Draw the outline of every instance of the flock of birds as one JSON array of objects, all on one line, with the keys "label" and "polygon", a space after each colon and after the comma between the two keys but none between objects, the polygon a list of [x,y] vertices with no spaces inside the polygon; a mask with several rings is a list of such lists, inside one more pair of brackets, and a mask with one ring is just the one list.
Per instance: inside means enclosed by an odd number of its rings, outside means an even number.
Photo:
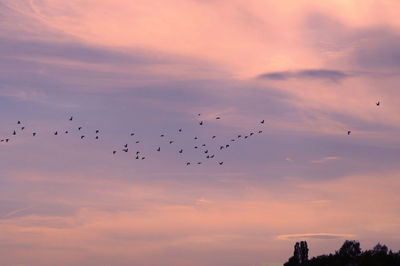
[{"label": "flock of birds", "polygon": [[[200,139],[198,136],[194,136],[193,139],[194,143],[192,148],[201,153],[204,159],[211,160],[215,160],[219,165],[223,165],[225,161],[216,160],[215,149],[212,149],[212,147],[205,143],[199,144]],[[232,138],[230,138],[230,143],[218,144],[217,147],[217,151],[222,151],[222,150],[230,148],[233,143],[241,140],[245,140],[251,137],[256,134],[260,134],[264,131],[259,129],[251,131],[247,134],[239,134]],[[119,152],[129,153],[130,149],[128,143],[123,145],[121,150],[115,149],[111,151],[112,155],[115,155]],[[136,150],[134,155],[134,159],[139,160],[145,160],[146,158],[140,150]],[[16,136],[18,130],[14,129],[12,132],[11,137],[0,139],[0,143],[1,142],[7,143],[11,141],[12,137]],[[82,134],[79,134],[79,138],[83,141],[86,137],[86,135],[82,133],[83,126],[77,126],[77,131]],[[20,131],[26,131],[25,127],[21,121],[17,121],[17,125]],[[185,161],[186,166],[193,164],[201,165],[204,161],[197,161],[193,162],[189,161]],[[71,133],[67,130],[63,131],[54,131],[53,134],[55,136],[62,134],[67,134]],[[94,139],[99,141],[100,130],[96,128]],[[175,144],[175,140],[170,139],[165,142],[170,145]],[[184,154],[184,148],[178,148],[177,151],[178,154]],[[205,123],[203,119],[198,122],[198,126],[204,126]],[[161,152],[161,146],[153,148],[157,152]],[[160,134],[159,137],[163,139],[167,138],[165,134]],[[31,132],[32,137],[36,137],[38,132]],[[218,137],[214,135],[210,137],[211,140],[215,140]],[[75,119],[71,115],[68,120],[71,122]],[[177,131],[178,133],[182,133],[184,129],[180,128]],[[218,116],[214,118],[219,121],[222,117]],[[351,135],[351,130],[347,130],[347,135]],[[136,134],[132,132],[128,134],[132,137]],[[266,120],[261,120],[260,125],[264,124]],[[381,103],[378,101],[375,105],[379,107]],[[136,140],[135,143],[138,144],[141,140]],[[199,112],[198,117],[202,116]]]},{"label": "flock of birds", "polygon": [[[227,141],[223,144],[217,144],[217,148],[215,151],[215,147],[216,142],[212,143],[215,145],[210,145],[210,143],[202,143],[199,136],[193,136],[192,139],[194,143],[192,147],[202,155],[202,158],[209,160],[215,160],[218,165],[223,165],[225,161],[217,160],[216,152],[230,148],[233,143],[241,140],[245,140],[256,134],[260,134],[264,131],[258,128],[257,130],[251,131],[247,134],[239,134],[229,140],[229,144]],[[19,128],[12,130],[11,136],[1,139],[0,142],[8,143],[14,137],[27,130],[20,120],[16,123]],[[131,151],[130,145],[127,143],[122,145],[121,149],[113,149],[110,154],[115,155],[120,152],[127,153]],[[145,160],[146,156],[139,150],[134,150],[134,160]],[[175,140],[167,138],[166,134],[160,134],[159,137],[164,140],[165,143],[171,145],[177,143]],[[84,134],[82,125],[76,127],[80,139],[83,140],[88,136]],[[71,134],[70,130],[66,130],[60,131],[56,130],[51,133],[55,136]],[[195,162],[189,161],[185,162],[186,166],[189,166],[193,164],[201,165],[204,161],[200,160]],[[100,129],[96,129],[94,132],[94,139],[99,141],[100,135]],[[153,147],[154,152],[161,152],[162,146]],[[206,125],[204,120],[198,120],[198,125],[202,127]],[[177,154],[181,155],[185,150],[181,147],[177,149]],[[32,137],[38,137],[38,132],[30,132]],[[183,134],[183,127],[176,130],[179,134]],[[217,135],[213,135],[208,138],[212,140],[217,139]],[[135,132],[131,132],[127,136],[135,137]],[[73,123],[74,117],[70,116],[68,120]],[[135,140],[135,145],[141,142],[140,140]],[[260,125],[264,124],[266,120],[261,120]],[[214,118],[220,120],[220,115]],[[197,117],[201,117],[200,112]]]}]

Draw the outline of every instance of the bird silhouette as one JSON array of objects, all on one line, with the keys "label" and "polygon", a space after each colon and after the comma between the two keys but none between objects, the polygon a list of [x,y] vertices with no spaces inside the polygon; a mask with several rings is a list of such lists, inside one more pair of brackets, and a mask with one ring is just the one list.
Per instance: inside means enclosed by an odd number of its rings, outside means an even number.
[{"label": "bird silhouette", "polygon": [[219,162],[219,165],[222,165],[223,163],[224,162]]},{"label": "bird silhouette", "polygon": [[238,135],[237,138],[241,138],[242,136],[243,135]]},{"label": "bird silhouette", "polygon": [[141,152],[139,151],[137,151],[136,154],[137,155]]},{"label": "bird silhouette", "polygon": [[17,124],[21,124],[21,122],[19,121],[17,121]]},{"label": "bird silhouette", "polygon": [[16,131],[14,130],[12,135],[16,135]]},{"label": "bird silhouette", "polygon": [[263,120],[262,119],[261,124],[264,124],[265,121]]},{"label": "bird silhouette", "polygon": [[162,135],[161,133],[160,137],[164,137],[163,133]]},{"label": "bird silhouette", "polygon": [[235,142],[235,139],[231,139],[231,142]]},{"label": "bird silhouette", "polygon": [[186,166],[189,166],[190,164],[190,162],[188,162],[187,161]]},{"label": "bird silhouette", "polygon": [[113,154],[116,154],[116,151],[114,149]]},{"label": "bird silhouette", "polygon": [[96,136],[95,138],[96,140],[99,139],[99,136]]},{"label": "bird silhouette", "polygon": [[65,131],[65,134],[68,134],[68,131]]},{"label": "bird silhouette", "polygon": [[258,131],[259,134],[263,132],[264,131],[259,130],[261,131]]},{"label": "bird silhouette", "polygon": [[252,133],[251,131],[250,136],[254,135],[253,131]]},{"label": "bird silhouette", "polygon": [[246,135],[245,138],[246,139],[249,137]]},{"label": "bird silhouette", "polygon": [[210,157],[210,155],[207,155],[206,158],[209,159]]},{"label": "bird silhouette", "polygon": [[99,132],[99,130],[96,130],[95,133],[98,134]]},{"label": "bird silhouette", "polygon": [[160,148],[159,146],[157,149],[157,150],[159,153],[161,149]]},{"label": "bird silhouette", "polygon": [[199,137],[194,137],[195,140],[199,139],[197,138]]},{"label": "bird silhouette", "polygon": [[6,140],[5,138],[6,143],[10,142],[9,141],[8,137]]},{"label": "bird silhouette", "polygon": [[83,136],[82,134],[81,139],[85,138],[84,134]]},{"label": "bird silhouette", "polygon": [[142,157],[141,159],[143,160],[147,157]]},{"label": "bird silhouette", "polygon": [[199,116],[202,114],[198,113],[198,117]]},{"label": "bird silhouette", "polygon": [[210,158],[214,158],[215,156],[216,155],[211,155]]},{"label": "bird silhouette", "polygon": [[380,101],[376,102],[376,105],[379,106],[380,106]]},{"label": "bird silhouette", "polygon": [[181,155],[183,153],[183,149],[180,149],[179,152]]},{"label": "bird silhouette", "polygon": [[73,116],[72,115],[69,119],[71,122],[73,120]]},{"label": "bird silhouette", "polygon": [[201,162],[196,163],[199,164],[199,165],[203,163]]},{"label": "bird silhouette", "polygon": [[34,138],[36,136],[36,132],[34,132],[32,134]]},{"label": "bird silhouette", "polygon": [[135,134],[136,133],[131,133],[130,136],[134,136]]},{"label": "bird silhouette", "polygon": [[26,127],[21,127],[21,130],[24,130],[25,128]]},{"label": "bird silhouette", "polygon": [[177,131],[182,132],[182,128],[181,128]]},{"label": "bird silhouette", "polygon": [[125,149],[124,149],[121,151],[128,152],[129,149],[127,148]]},{"label": "bird silhouette", "polygon": [[215,139],[216,137],[217,136],[212,136],[212,139]]},{"label": "bird silhouette", "polygon": [[171,144],[175,141],[169,141],[169,144]]},{"label": "bird silhouette", "polygon": [[141,141],[136,141],[135,143],[137,144]]},{"label": "bird silhouette", "polygon": [[224,147],[227,148],[231,146],[228,144]]},{"label": "bird silhouette", "polygon": [[139,158],[139,156],[136,156],[135,159],[138,160]]},{"label": "bird silhouette", "polygon": [[78,130],[81,130],[82,128],[83,127],[78,127]]},{"label": "bird silhouette", "polygon": [[220,146],[220,150],[224,149],[224,146]]},{"label": "bird silhouette", "polygon": [[128,146],[128,144],[125,144],[124,147],[127,148]]},{"label": "bird silhouette", "polygon": [[216,117],[217,120],[222,119],[220,117]]},{"label": "bird silhouette", "polygon": [[347,130],[347,134],[350,135],[351,133],[350,129],[348,132]]},{"label": "bird silhouette", "polygon": [[205,145],[207,144],[202,144],[203,147],[207,146]]},{"label": "bird silhouette", "polygon": [[198,149],[198,147],[196,146],[193,148]]},{"label": "bird silhouette", "polygon": [[204,151],[205,154],[209,153],[208,152],[208,150]]},{"label": "bird silhouette", "polygon": [[199,125],[203,125],[203,121],[201,121],[200,120]]},{"label": "bird silhouette", "polygon": [[54,135],[58,135],[58,134],[57,130],[54,134]]}]

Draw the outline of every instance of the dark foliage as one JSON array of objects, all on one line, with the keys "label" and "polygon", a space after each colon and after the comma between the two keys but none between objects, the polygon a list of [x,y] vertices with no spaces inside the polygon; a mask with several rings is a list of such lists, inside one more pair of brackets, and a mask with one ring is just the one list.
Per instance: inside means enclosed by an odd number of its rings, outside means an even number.
[{"label": "dark foliage", "polygon": [[359,242],[352,240],[353,241],[346,240],[340,249],[333,254],[318,256],[308,260],[308,247],[306,241],[297,242],[294,247],[294,254],[283,266],[361,266],[400,266],[400,252],[394,253],[385,246],[379,243],[371,250],[361,251],[360,244]]}]

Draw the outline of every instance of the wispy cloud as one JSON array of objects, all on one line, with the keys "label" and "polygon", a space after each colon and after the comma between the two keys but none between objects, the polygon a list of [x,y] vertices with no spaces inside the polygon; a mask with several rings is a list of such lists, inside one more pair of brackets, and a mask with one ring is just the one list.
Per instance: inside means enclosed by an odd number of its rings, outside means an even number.
[{"label": "wispy cloud", "polygon": [[327,156],[329,157],[325,157],[318,159],[309,161],[312,163],[325,163],[327,162],[341,159],[341,157],[335,156]]},{"label": "wispy cloud", "polygon": [[284,80],[291,79],[301,79],[322,80],[327,80],[333,82],[339,82],[344,79],[353,76],[348,73],[339,70],[323,69],[308,69],[304,70],[292,71],[270,72],[264,73],[257,76],[258,79]]},{"label": "wispy cloud", "polygon": [[323,240],[336,239],[349,238],[353,238],[356,236],[352,234],[344,234],[324,233],[313,233],[311,234],[296,234],[280,235],[276,238],[286,240],[309,239],[319,239]]}]

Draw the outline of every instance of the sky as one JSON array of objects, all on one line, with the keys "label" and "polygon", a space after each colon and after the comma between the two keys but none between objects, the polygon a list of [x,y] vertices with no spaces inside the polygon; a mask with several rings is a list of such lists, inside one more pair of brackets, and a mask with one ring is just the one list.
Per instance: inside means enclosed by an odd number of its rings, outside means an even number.
[{"label": "sky", "polygon": [[[353,0],[300,1],[222,0],[173,0],[165,1],[131,0],[0,0],[0,139],[10,138],[10,142],[0,142],[0,256],[3,265],[254,265],[271,266],[282,265],[292,254],[295,241],[306,240],[310,249],[310,257],[336,251],[346,239],[360,240],[362,249],[370,249],[380,241],[396,252],[400,249],[400,139],[400,34],[399,1]],[[213,160],[205,158],[204,149],[208,149],[217,156]],[[135,160],[137,149],[146,160]],[[129,153],[122,152],[124,143],[129,145]],[[228,143],[232,146],[222,150],[217,147]],[[95,129],[100,129],[99,140],[95,139]],[[244,140],[251,131],[257,133]],[[202,143],[207,147],[193,148]]]}]

